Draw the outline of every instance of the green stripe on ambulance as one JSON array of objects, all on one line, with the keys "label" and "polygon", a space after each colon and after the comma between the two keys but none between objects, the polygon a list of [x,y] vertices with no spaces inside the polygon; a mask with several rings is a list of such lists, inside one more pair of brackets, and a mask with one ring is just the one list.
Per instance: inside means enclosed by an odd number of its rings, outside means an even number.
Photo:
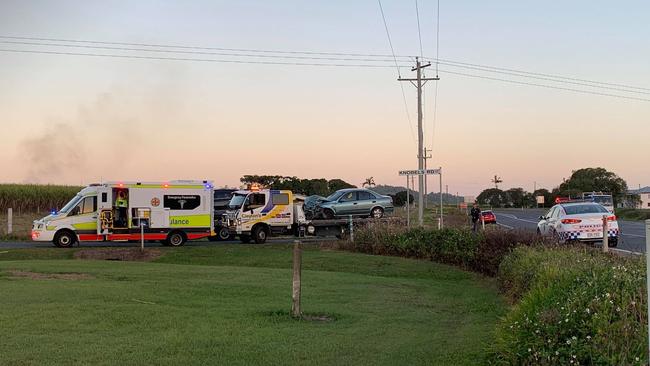
[{"label": "green stripe on ambulance", "polygon": [[174,228],[187,227],[211,227],[211,217],[208,213],[207,215],[198,215],[176,216],[170,216],[169,226]]}]

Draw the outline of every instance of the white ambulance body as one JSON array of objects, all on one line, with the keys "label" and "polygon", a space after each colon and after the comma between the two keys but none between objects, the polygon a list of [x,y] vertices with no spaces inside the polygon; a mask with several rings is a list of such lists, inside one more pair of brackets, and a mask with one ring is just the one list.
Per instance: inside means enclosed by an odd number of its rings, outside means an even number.
[{"label": "white ambulance body", "polygon": [[119,241],[140,240],[142,229],[145,240],[157,240],[167,245],[176,246],[183,245],[186,240],[198,239],[214,235],[213,200],[213,184],[209,181],[172,181],[168,182],[113,182],[91,185],[83,189],[67,204],[60,211],[33,222],[32,239],[36,241],[51,241],[58,247],[69,247],[79,242],[88,241]]}]

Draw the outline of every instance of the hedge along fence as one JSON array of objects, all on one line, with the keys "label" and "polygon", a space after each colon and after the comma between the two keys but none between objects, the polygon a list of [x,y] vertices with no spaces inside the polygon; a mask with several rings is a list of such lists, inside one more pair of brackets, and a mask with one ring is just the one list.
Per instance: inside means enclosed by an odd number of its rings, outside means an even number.
[{"label": "hedge along fence", "polygon": [[497,275],[499,265],[504,257],[517,245],[533,245],[545,241],[534,233],[519,231],[489,230],[481,232],[477,235],[466,229],[452,228],[445,228],[441,230],[424,229],[420,228],[407,229],[402,225],[389,225],[374,223],[358,229],[355,233],[355,239],[354,243],[345,242],[340,244],[344,249],[371,254],[398,256],[431,260],[437,262],[455,265],[491,276]]},{"label": "hedge along fence", "polygon": [[8,208],[13,208],[15,213],[28,212],[42,212],[57,208],[60,208],[78,193],[82,187],[71,186],[51,185],[17,184],[0,184],[0,210],[5,213]]},{"label": "hedge along fence", "polygon": [[490,348],[489,363],[500,365],[647,365],[647,311],[644,258],[626,258],[605,254],[593,248],[549,245],[532,233],[498,230],[491,230],[477,234],[461,229],[430,230],[417,228],[408,230],[402,226],[373,224],[357,230],[354,243],[345,242],[340,244],[345,249],[372,254],[399,256],[424,259],[455,265],[491,276],[496,275],[501,290],[515,305],[496,330],[496,342]]},{"label": "hedge along fence", "polygon": [[552,365],[648,365],[647,334],[647,312],[644,257],[634,258],[623,258],[584,248],[521,248],[514,250],[501,264],[498,280],[504,293],[518,303],[497,328],[496,339],[492,352],[493,363],[503,365],[521,364]]}]

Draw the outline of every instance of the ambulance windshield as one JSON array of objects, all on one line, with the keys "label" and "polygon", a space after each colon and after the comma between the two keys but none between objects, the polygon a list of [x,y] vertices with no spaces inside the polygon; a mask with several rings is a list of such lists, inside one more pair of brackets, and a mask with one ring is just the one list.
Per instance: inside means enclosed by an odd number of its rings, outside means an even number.
[{"label": "ambulance windshield", "polygon": [[62,213],[68,213],[72,208],[76,206],[79,201],[80,201],[82,197],[80,195],[76,195],[73,199],[68,202],[59,212]]},{"label": "ambulance windshield", "polygon": [[247,195],[248,194],[244,194],[234,193],[228,205],[230,209],[237,209],[241,208],[246,199]]}]

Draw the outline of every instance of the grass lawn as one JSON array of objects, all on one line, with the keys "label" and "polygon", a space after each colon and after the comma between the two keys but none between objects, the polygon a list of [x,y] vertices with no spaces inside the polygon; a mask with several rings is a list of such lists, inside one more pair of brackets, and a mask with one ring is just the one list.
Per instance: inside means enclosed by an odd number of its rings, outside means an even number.
[{"label": "grass lawn", "polygon": [[[149,364],[164,365],[215,364],[234,365],[289,364],[312,365],[473,365],[481,363],[497,320],[506,310],[493,281],[451,267],[428,262],[324,250],[314,246],[307,247],[303,255],[303,311],[308,314],[324,314],[335,318],[330,322],[296,321],[288,316],[291,300],[291,251],[288,245],[218,245],[206,247],[164,248],[164,255],[152,263],[71,260],[74,249],[8,250],[0,255],[0,364],[15,365],[136,365]],[[42,273],[75,273],[71,278],[30,278]]]}]

